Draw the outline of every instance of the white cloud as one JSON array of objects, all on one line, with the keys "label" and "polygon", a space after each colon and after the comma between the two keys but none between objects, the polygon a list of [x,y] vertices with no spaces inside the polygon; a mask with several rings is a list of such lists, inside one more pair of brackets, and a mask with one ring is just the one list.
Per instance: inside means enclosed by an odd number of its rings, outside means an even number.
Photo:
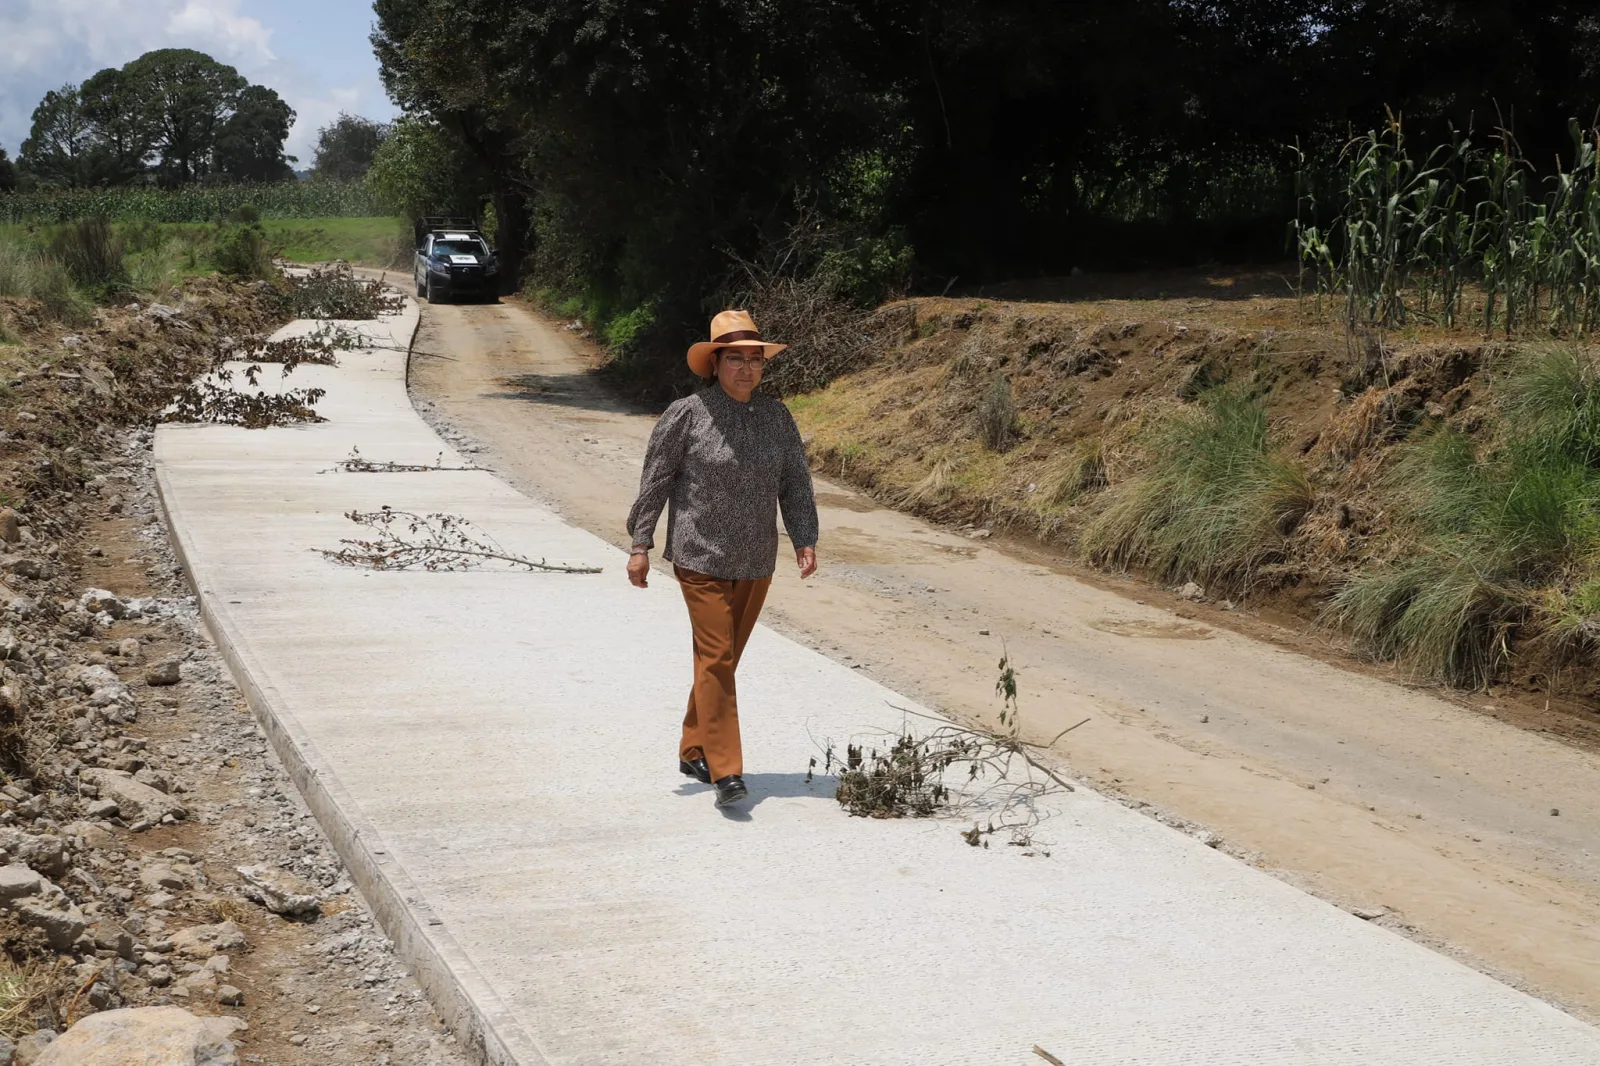
[{"label": "white cloud", "polygon": [[[364,40],[354,43],[349,70],[328,72],[308,68],[275,51],[272,26],[242,12],[240,0],[0,0],[0,144],[14,155],[28,132],[32,111],[45,91],[69,82],[79,82],[106,66],[119,66],[149,50],[166,47],[193,47],[237,68],[247,79],[274,88],[298,113],[286,150],[308,166],[316,130],[344,111],[382,118],[392,114]],[[269,23],[276,4],[262,12]]]}]

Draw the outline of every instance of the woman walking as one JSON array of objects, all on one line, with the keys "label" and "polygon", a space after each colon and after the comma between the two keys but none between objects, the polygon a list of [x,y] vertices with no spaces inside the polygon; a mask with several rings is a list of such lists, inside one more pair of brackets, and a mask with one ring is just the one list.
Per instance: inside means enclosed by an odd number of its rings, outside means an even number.
[{"label": "woman walking", "polygon": [[672,404],[656,424],[647,449],[639,493],[627,521],[633,545],[627,570],[632,585],[646,588],[654,531],[663,507],[669,505],[664,558],[673,563],[693,629],[694,677],[680,743],[679,771],[715,787],[718,807],[746,797],[734,673],[760,612],[774,571],[778,545],[776,513],[780,508],[802,579],[815,572],[818,521],[810,474],[799,432],[788,410],[779,401],[756,393],[766,361],[787,346],[765,342],[747,312],[728,310],[711,320],[710,340],[690,347],[687,363],[709,386]]}]

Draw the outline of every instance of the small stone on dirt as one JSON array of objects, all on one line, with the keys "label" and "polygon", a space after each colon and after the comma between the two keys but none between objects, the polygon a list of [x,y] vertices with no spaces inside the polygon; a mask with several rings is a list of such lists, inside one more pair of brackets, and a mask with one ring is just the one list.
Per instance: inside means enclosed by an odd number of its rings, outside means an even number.
[{"label": "small stone on dirt", "polygon": [[226,984],[218,986],[216,997],[218,1003],[225,1006],[241,1006],[244,1001],[244,994],[239,988]]},{"label": "small stone on dirt", "polygon": [[136,780],[129,773],[103,768],[90,768],[80,772],[80,780],[94,785],[103,799],[113,800],[117,803],[124,818],[155,823],[168,814],[180,819],[186,816],[184,808],[172,797]]},{"label": "small stone on dirt", "polygon": [[175,660],[169,660],[152,665],[146,673],[146,683],[151,686],[168,686],[177,684],[181,679],[180,664]]},{"label": "small stone on dirt", "polygon": [[1191,581],[1186,583],[1176,590],[1176,595],[1181,599],[1187,601],[1192,601],[1200,599],[1204,596],[1204,588],[1196,583]]},{"label": "small stone on dirt", "polygon": [[139,874],[140,882],[147,888],[152,890],[163,889],[178,891],[187,886],[184,880],[169,864],[156,863],[145,867]]},{"label": "small stone on dirt", "polygon": [[237,871],[245,882],[244,895],[249,899],[260,904],[272,913],[294,917],[319,913],[319,899],[315,888],[287,871],[261,865],[238,867]]},{"label": "small stone on dirt", "polygon": [[208,959],[220,952],[229,952],[245,948],[248,944],[241,929],[233,920],[216,924],[191,927],[174,933],[171,938],[172,949],[174,953],[196,959]]}]

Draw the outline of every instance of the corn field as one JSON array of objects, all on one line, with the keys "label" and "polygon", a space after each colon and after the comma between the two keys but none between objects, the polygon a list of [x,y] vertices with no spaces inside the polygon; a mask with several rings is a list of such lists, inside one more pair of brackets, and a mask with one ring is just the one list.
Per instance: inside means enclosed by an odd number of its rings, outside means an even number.
[{"label": "corn field", "polygon": [[1572,153],[1543,178],[1521,154],[1512,134],[1502,130],[1481,148],[1463,134],[1419,160],[1411,155],[1399,120],[1392,117],[1384,129],[1350,141],[1339,158],[1332,189],[1340,214],[1325,225],[1320,224],[1319,182],[1302,157],[1293,235],[1300,266],[1300,297],[1340,303],[1349,328],[1393,328],[1417,321],[1451,327],[1476,324],[1486,333],[1545,332],[1556,335],[1583,335],[1600,328],[1600,130],[1586,131],[1571,121]]},{"label": "corn field", "polygon": [[297,219],[382,216],[387,213],[361,182],[314,181],[260,185],[192,186],[170,189],[147,187],[121,187],[0,194],[0,224],[59,224],[94,217],[123,222],[197,223],[218,221],[243,204],[252,204],[263,219]]}]

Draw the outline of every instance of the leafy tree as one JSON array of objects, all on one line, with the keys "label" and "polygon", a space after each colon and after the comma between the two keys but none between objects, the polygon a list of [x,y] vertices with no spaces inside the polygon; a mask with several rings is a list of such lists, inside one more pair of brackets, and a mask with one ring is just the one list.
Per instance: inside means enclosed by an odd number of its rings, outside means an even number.
[{"label": "leafy tree", "polygon": [[93,137],[93,175],[96,183],[126,184],[143,174],[152,151],[155,132],[150,108],[140,92],[140,85],[119,69],[105,68],[86,80],[79,90],[82,112]]},{"label": "leafy tree", "polygon": [[0,192],[12,192],[18,187],[18,178],[15,165],[9,157],[5,149],[0,146]]},{"label": "leafy tree", "polygon": [[91,174],[92,131],[84,115],[78,87],[70,83],[57,90],[48,91],[34,111],[29,137],[22,144],[19,162],[36,183],[49,186],[76,187],[88,184]]},{"label": "leafy tree", "polygon": [[336,120],[319,130],[315,150],[313,172],[316,177],[337,180],[359,180],[367,173],[376,153],[390,133],[391,126],[342,112]]},{"label": "leafy tree", "polygon": [[146,53],[122,68],[123,77],[128,79],[151,120],[154,132],[153,147],[160,157],[158,173],[167,184],[183,184],[203,179],[210,171],[218,135],[236,108],[248,82],[234,69],[202,53],[187,49],[162,49]]},{"label": "leafy tree", "polygon": [[470,162],[457,158],[458,148],[441,127],[424,116],[404,116],[392,125],[387,135],[378,146],[364,179],[367,186],[390,211],[411,219],[433,213],[473,215],[479,205],[470,184],[459,179],[470,170]]},{"label": "leafy tree", "polygon": [[282,149],[296,113],[271,89],[257,85],[249,85],[239,93],[233,112],[223,124],[217,135],[214,163],[218,176],[241,182],[266,182],[292,180],[293,171]]}]

